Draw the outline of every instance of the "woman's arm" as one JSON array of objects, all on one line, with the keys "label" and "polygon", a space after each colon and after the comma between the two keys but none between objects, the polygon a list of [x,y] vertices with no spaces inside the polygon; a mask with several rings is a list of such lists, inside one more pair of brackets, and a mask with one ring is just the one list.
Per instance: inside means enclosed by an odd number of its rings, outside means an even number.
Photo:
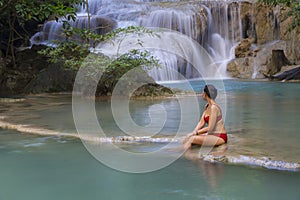
[{"label": "woman's arm", "polygon": [[203,128],[205,124],[204,115],[205,117],[205,112],[203,112],[202,116],[199,122],[195,128],[193,132],[193,135],[197,135],[200,134],[205,133],[205,130],[202,130],[206,128]]}]

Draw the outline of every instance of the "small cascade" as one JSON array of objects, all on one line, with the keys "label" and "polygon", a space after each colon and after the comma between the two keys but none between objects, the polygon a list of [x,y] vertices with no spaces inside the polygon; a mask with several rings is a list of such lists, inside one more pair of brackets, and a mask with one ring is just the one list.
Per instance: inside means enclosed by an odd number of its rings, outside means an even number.
[{"label": "small cascade", "polygon": [[[260,56],[256,56],[253,62],[253,72],[251,76],[252,79],[256,79],[259,75],[260,71],[259,69],[259,65],[258,61],[259,59],[258,57]],[[252,44],[252,47],[251,48],[253,49],[258,47]]]},{"label": "small cascade", "polygon": [[274,40],[279,40],[280,38],[280,14],[281,16],[280,11],[280,7],[278,6],[276,6],[274,12],[274,17],[273,21],[274,19],[273,25],[274,23]]},{"label": "small cascade", "polygon": [[[62,41],[66,40],[65,33],[64,35],[63,28],[63,23],[64,22],[60,21],[57,22],[53,20],[45,23],[41,32],[36,33],[31,39],[31,43],[34,44],[50,44],[54,42],[55,41]],[[115,21],[97,16],[91,16],[90,19],[90,26],[92,30],[96,33],[100,34],[104,34],[112,30],[113,30],[116,25]],[[88,17],[87,15],[79,14],[76,21],[70,21],[70,25],[79,29],[87,29],[88,27]],[[78,36],[74,35],[72,38],[74,41],[81,42],[81,40]]]},{"label": "small cascade", "polygon": [[177,60],[178,62],[178,57],[169,53],[162,51],[156,51],[154,54],[155,57],[159,58],[160,61],[163,61],[163,65],[164,67],[157,68],[153,68],[149,73],[154,80],[178,80],[178,73],[175,72],[181,70],[176,66],[178,65]]},{"label": "small cascade", "polygon": [[177,31],[190,37],[195,40],[199,39],[199,35],[201,35],[207,24],[204,13],[199,12],[199,10],[194,7],[188,6],[177,8],[160,8],[159,10],[155,10],[151,11],[148,15],[139,17],[138,22],[139,26],[150,27],[157,27],[164,28],[172,30]]},{"label": "small cascade", "polygon": [[[163,81],[168,80],[182,80],[187,78],[185,77],[191,78],[218,79],[223,78],[216,64],[212,58],[203,47],[186,35],[166,29],[151,28],[154,32],[158,31],[159,37],[152,36],[145,34],[126,36],[119,45],[114,45],[111,43],[102,44],[96,47],[97,51],[109,56],[114,56],[117,51],[121,54],[125,53],[132,49],[144,49],[144,47],[154,53],[156,57],[158,57],[162,63],[160,68],[152,68],[149,72],[155,80],[159,80]],[[143,47],[139,46],[138,40],[143,41]]]},{"label": "small cascade", "polygon": [[[150,27],[158,27],[167,29],[179,32],[188,36],[199,43],[200,37],[207,26],[207,22],[205,19],[205,13],[199,11],[200,9],[196,6],[186,5],[183,6],[178,6],[170,8],[164,8],[154,9],[147,15],[139,17],[138,22],[139,26]],[[157,68],[152,69],[149,73],[154,79],[158,81],[175,80],[180,80],[181,76],[174,72],[177,71],[187,79],[196,78],[201,76],[192,64],[177,56],[171,54],[164,51],[156,51],[155,55],[161,62],[163,67]],[[189,46],[183,48],[192,48],[193,45]]]},{"label": "small cascade", "polygon": [[[91,26],[93,30],[99,34],[103,34],[114,29],[114,28],[132,26],[157,27],[177,31],[188,36],[202,46],[213,60],[215,65],[219,66],[218,72],[222,73],[222,78],[227,77],[226,72],[226,64],[234,55],[232,50],[236,43],[242,39],[242,28],[240,16],[240,2],[232,3],[224,1],[205,1],[192,3],[190,2],[183,2],[176,0],[138,0],[134,1],[116,0],[89,0],[89,11],[91,18]],[[148,72],[156,81],[179,80],[178,76],[173,74],[174,69],[187,78],[200,78],[201,76],[192,64],[185,60],[175,55],[171,55],[164,51],[156,51],[152,53],[161,61],[163,67],[159,69]],[[50,21],[45,23],[41,32],[35,34],[31,40],[32,44],[49,43],[54,40],[58,40],[63,41],[65,38],[62,29],[62,22]],[[85,4],[78,5],[78,18],[76,22],[72,22],[72,26],[79,28],[87,28],[87,9]],[[210,71],[209,66],[202,66],[204,71]],[[194,54],[200,53],[195,50]],[[97,28],[99,26],[108,28]],[[193,47],[186,47],[191,49]]]},{"label": "small cascade", "polygon": [[207,42],[204,46],[212,56],[217,64],[219,65],[219,69],[225,78],[227,77],[226,72],[227,63],[234,58],[234,48],[236,45],[236,43],[242,39],[242,26],[240,16],[240,2],[230,4],[225,1],[210,2],[207,6],[206,10],[208,11],[209,21],[208,31]]}]

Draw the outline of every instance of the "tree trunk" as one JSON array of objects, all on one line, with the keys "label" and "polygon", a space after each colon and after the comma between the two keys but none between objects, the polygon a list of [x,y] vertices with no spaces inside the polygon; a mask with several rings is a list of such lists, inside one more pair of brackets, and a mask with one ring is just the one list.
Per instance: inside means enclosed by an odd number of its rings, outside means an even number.
[{"label": "tree trunk", "polygon": [[6,58],[9,55],[11,55],[12,59],[12,63],[15,68],[16,65],[15,53],[14,44],[15,37],[14,35],[15,31],[14,28],[15,18],[16,18],[14,14],[12,13],[11,13],[8,21],[9,23],[9,36],[8,45],[6,53]]},{"label": "tree trunk", "polygon": [[89,2],[90,1],[86,0],[85,4],[86,2],[86,9],[88,16],[88,27],[87,28],[89,32],[91,28],[91,26],[90,17],[91,19],[89,7]]},{"label": "tree trunk", "polygon": [[289,65],[290,65],[290,63],[288,59],[286,57],[283,50],[272,50],[272,55],[270,64],[266,67],[268,67],[268,74],[271,76],[275,74],[280,71],[282,66]]}]

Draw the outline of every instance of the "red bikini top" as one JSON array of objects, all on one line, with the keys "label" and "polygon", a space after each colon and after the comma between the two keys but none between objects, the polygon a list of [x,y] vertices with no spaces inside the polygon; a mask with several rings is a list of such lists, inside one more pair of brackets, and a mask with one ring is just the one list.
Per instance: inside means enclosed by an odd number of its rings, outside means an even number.
[{"label": "red bikini top", "polygon": [[[209,123],[209,116],[204,116],[204,121],[207,123]],[[222,119],[222,115],[220,115],[217,117],[217,121],[220,121]]]}]

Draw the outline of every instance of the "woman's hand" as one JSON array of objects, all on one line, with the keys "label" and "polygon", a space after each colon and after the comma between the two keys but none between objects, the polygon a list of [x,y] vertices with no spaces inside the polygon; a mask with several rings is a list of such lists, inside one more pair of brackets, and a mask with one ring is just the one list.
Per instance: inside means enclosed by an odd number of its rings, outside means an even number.
[{"label": "woman's hand", "polygon": [[187,137],[189,137],[197,135],[197,131],[194,130],[193,132],[188,134]]},{"label": "woman's hand", "polygon": [[197,135],[196,131],[194,131],[192,132],[187,134],[182,143],[184,144],[193,136]]}]

